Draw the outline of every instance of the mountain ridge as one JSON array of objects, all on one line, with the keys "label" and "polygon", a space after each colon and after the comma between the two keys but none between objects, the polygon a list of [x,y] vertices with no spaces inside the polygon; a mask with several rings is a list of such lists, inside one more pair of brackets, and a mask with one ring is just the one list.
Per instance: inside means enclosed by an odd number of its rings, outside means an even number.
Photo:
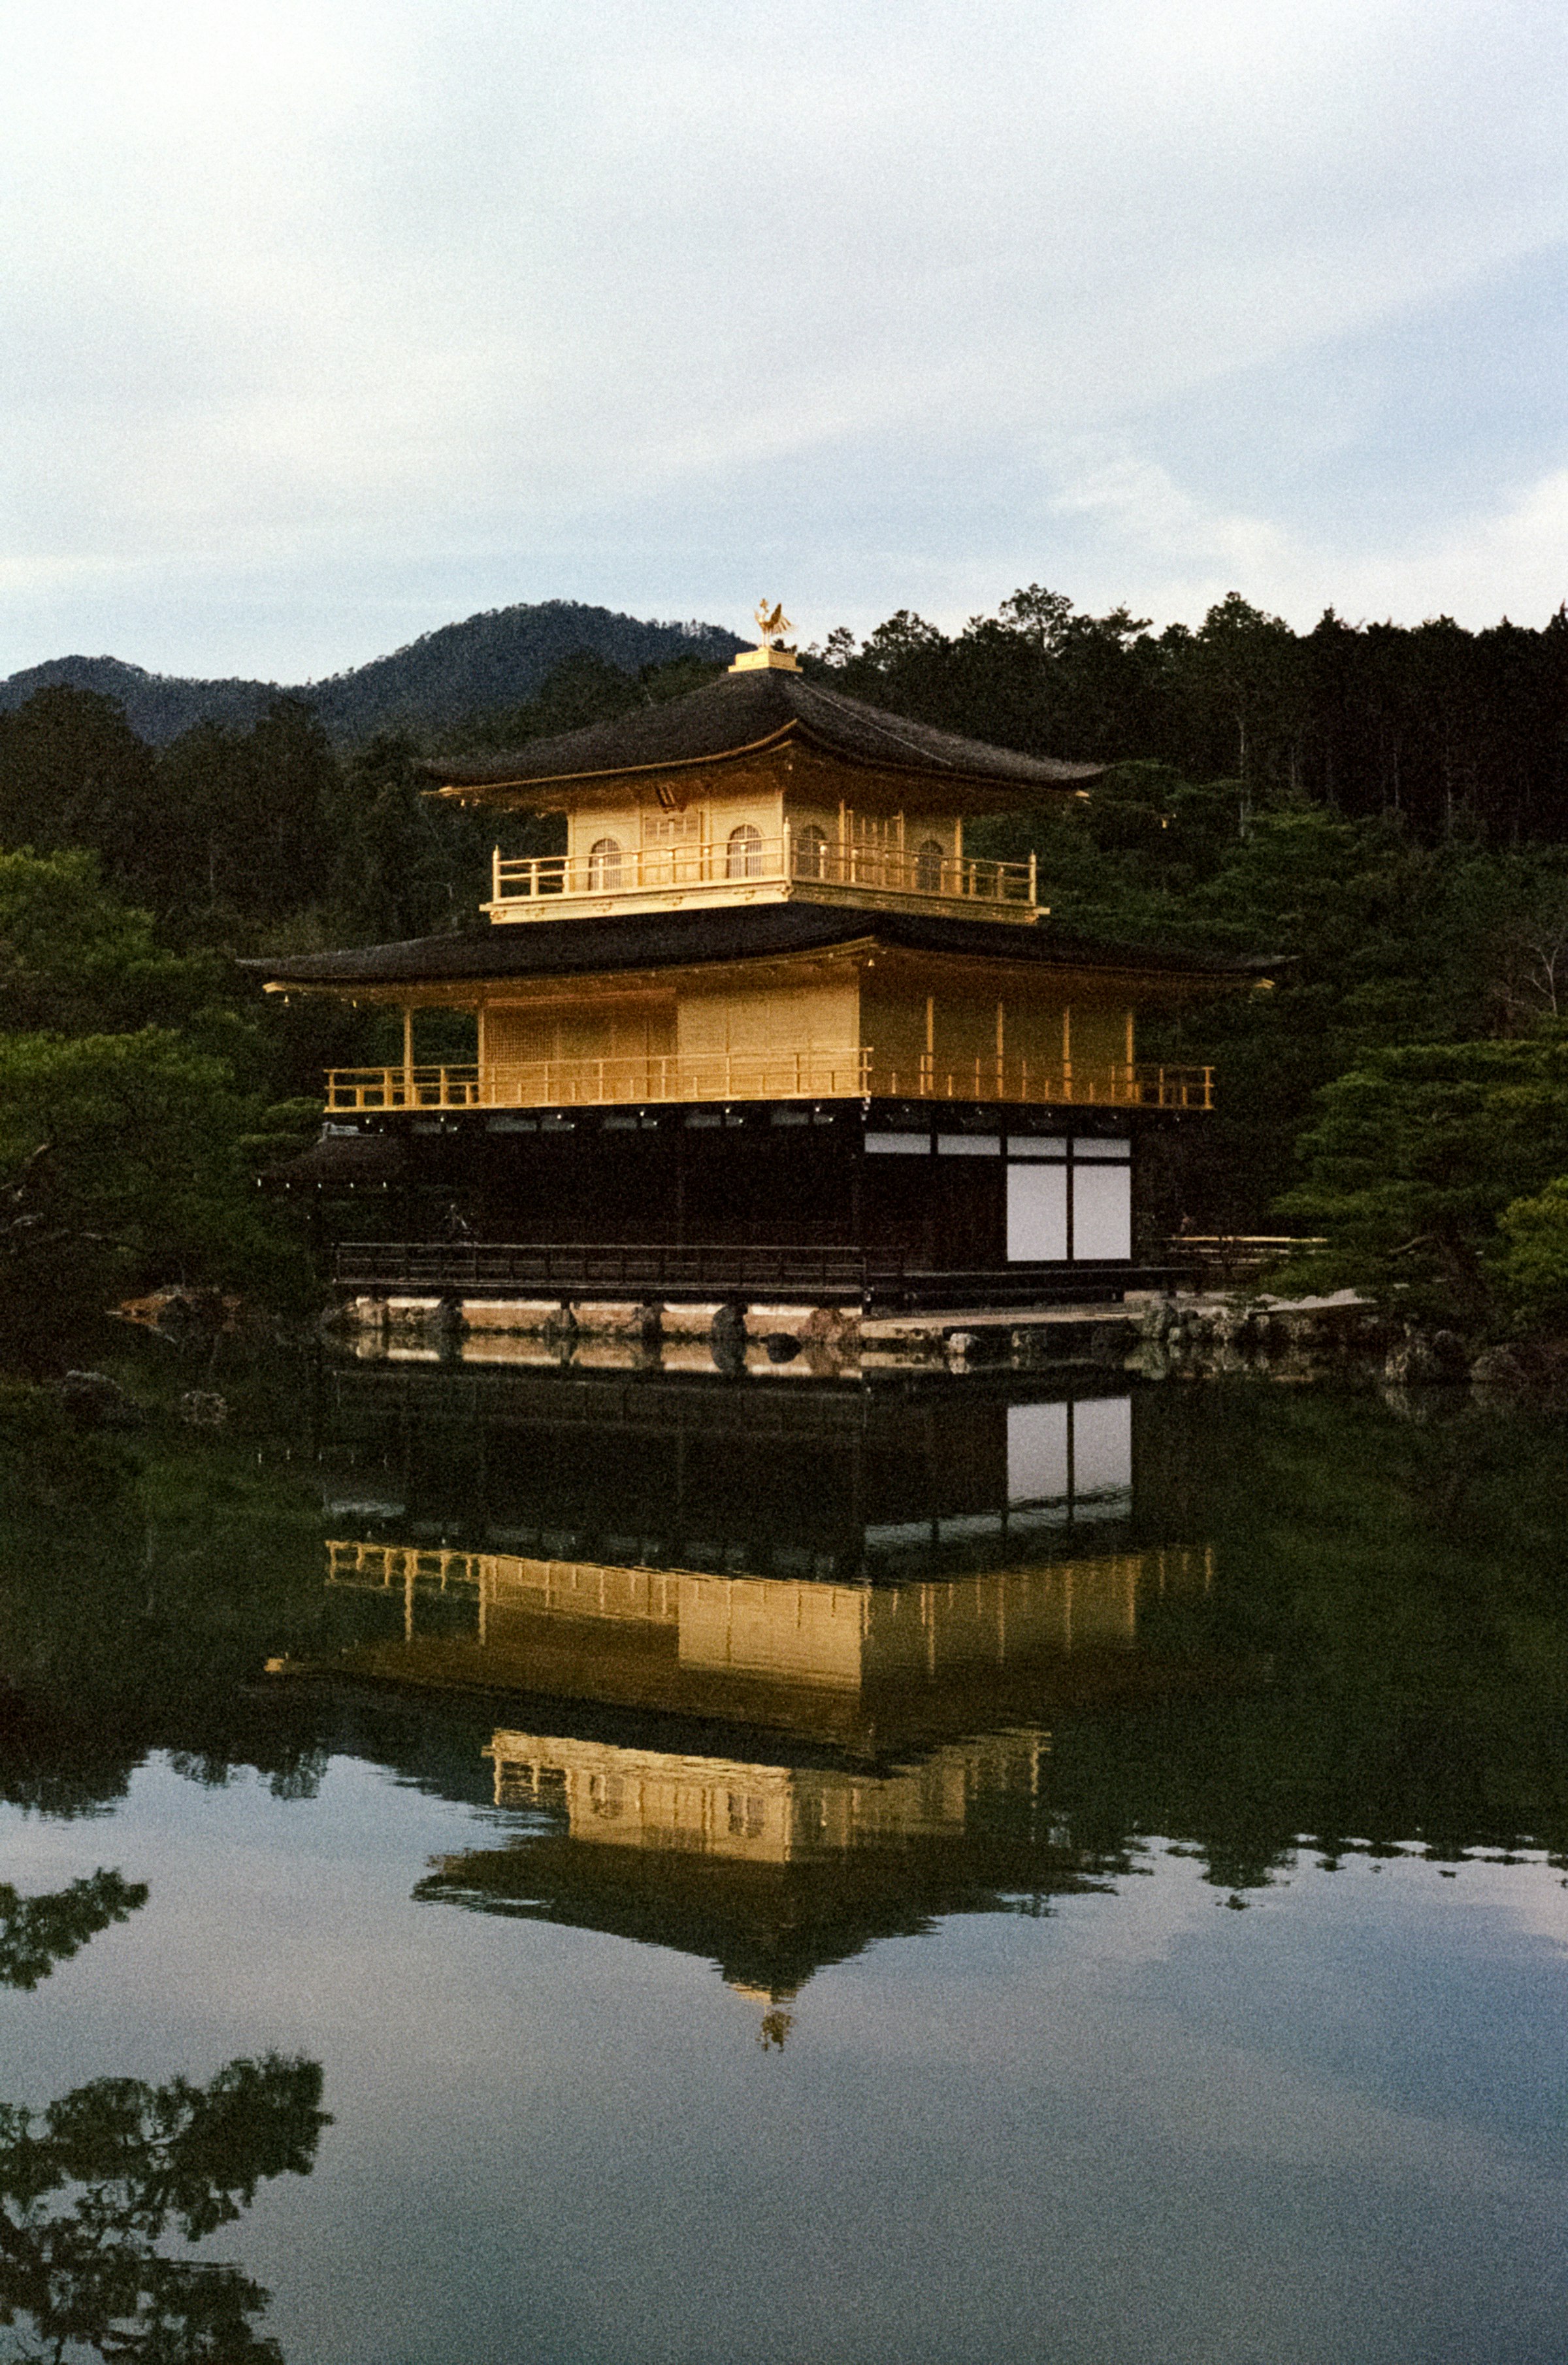
[{"label": "mountain ridge", "polygon": [[422,730],[450,726],[487,709],[522,703],[564,659],[588,652],[629,672],[686,655],[727,659],[748,644],[722,627],[703,622],[647,621],[585,603],[558,600],[485,611],[431,630],[395,651],[321,679],[292,685],[238,677],[207,678],[157,674],[117,657],[72,655],[43,662],[0,679],[0,712],[14,710],[40,689],[63,685],[113,697],[122,704],[131,728],[149,744],[162,744],[204,720],[241,726],[252,724],[279,698],[295,699],[312,706],[333,738],[353,741],[398,724]]}]

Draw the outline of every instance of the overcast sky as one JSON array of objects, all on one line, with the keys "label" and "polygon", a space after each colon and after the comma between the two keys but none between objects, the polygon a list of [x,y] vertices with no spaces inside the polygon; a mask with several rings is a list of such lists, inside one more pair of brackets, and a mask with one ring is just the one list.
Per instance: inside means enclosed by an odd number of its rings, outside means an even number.
[{"label": "overcast sky", "polygon": [[356,663],[473,610],[557,596],[743,626],[759,595],[784,599],[805,640],[910,606],[948,625],[1037,580],[1090,607],[1194,620],[1230,588],[1305,626],[1320,612],[1540,622],[1568,593],[1568,8],[1551,0],[10,0],[1,12],[5,325],[0,339],[0,674],[66,652],[111,653],[159,670],[305,679]]}]

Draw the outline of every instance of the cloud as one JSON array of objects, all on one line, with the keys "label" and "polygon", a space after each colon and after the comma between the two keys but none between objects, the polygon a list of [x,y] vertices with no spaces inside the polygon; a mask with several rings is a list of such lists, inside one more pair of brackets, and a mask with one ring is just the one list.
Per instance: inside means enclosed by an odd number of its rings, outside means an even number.
[{"label": "cloud", "polygon": [[1294,534],[1265,517],[1206,508],[1156,463],[1127,454],[1092,464],[1056,493],[1052,506],[1063,518],[1093,520],[1106,539],[1102,566],[1113,580],[1119,562],[1128,575],[1158,586],[1159,619],[1198,622],[1208,606],[1234,588],[1305,630],[1331,604],[1350,622],[1392,618],[1408,622],[1446,613],[1474,629],[1511,611],[1514,621],[1538,625],[1568,598],[1568,467],[1554,469],[1518,490],[1495,510],[1444,522],[1399,547],[1358,554]]},{"label": "cloud", "polygon": [[[1256,598],[1305,521],[1282,519],[1267,453],[1312,442],[1288,383],[1336,340],[1379,340],[1568,241],[1568,186],[1560,133],[1568,20],[1518,0],[978,0],[970,9],[809,0],[784,15],[754,0],[600,0],[587,13],[525,0],[262,1],[241,15],[174,1],[64,0],[0,23],[0,70],[16,94],[0,208],[0,441],[9,588],[0,604],[0,670],[95,632],[149,662],[207,668],[252,632],[246,670],[319,670],[373,653],[386,605],[430,599],[429,623],[470,603],[557,593],[711,613],[767,539],[775,572],[868,614],[982,579],[991,599],[1016,577],[1020,522],[1063,531],[1085,586],[1136,546],[1127,499],[1150,499],[1178,544],[1183,469],[1164,448],[1166,414],[1194,411],[1216,455],[1229,448],[1239,376],[1250,372],[1263,426],[1224,488],[1195,485],[1181,574],[1240,566]],[[1423,530],[1434,551],[1463,544],[1450,484],[1430,481]],[[1488,598],[1509,567],[1506,533],[1476,556]],[[1116,591],[1147,607],[1164,578],[1155,572]],[[1063,449],[1102,455],[1056,485]],[[1477,362],[1449,356],[1456,388]]]}]

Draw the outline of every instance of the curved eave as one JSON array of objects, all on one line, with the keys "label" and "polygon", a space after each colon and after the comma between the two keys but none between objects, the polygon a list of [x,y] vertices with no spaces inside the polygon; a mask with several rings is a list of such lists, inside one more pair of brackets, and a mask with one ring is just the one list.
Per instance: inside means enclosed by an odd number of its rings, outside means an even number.
[{"label": "curved eave", "polygon": [[322,992],[348,998],[440,1000],[525,983],[744,966],[756,961],[847,956],[873,950],[967,967],[999,964],[1023,970],[1049,968],[1126,981],[1144,995],[1198,993],[1270,984],[1282,965],[1271,957],[1195,956],[1168,948],[1081,939],[1050,925],[1024,929],[969,920],[940,920],[793,902],[747,908],[572,920],[243,964],[274,992]]},{"label": "curved eave", "polygon": [[745,757],[764,753],[803,734],[794,719],[762,737],[714,754],[689,756],[646,764],[467,782],[453,780],[424,793],[462,802],[487,802],[492,796],[527,793],[532,798],[543,790],[610,785],[620,780],[655,775],[670,775],[733,762]]},{"label": "curved eave", "polygon": [[714,753],[683,756],[650,763],[558,773],[446,781],[424,793],[442,800],[479,806],[503,802],[510,809],[557,811],[593,791],[612,790],[627,781],[666,779],[706,772],[799,742],[843,768],[906,780],[916,806],[938,801],[946,810],[959,802],[967,812],[1012,810],[1052,796],[1068,798],[1085,793],[1085,784],[1103,778],[1107,766],[1062,763],[1047,778],[1013,779],[923,761],[847,751],[817,734],[797,717],[771,733]]}]

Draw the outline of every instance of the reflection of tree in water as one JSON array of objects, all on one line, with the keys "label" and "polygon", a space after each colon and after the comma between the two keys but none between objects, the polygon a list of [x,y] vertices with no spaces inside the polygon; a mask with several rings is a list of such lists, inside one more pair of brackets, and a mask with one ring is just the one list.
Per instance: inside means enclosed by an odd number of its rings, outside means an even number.
[{"label": "reflection of tree in water", "polygon": [[25,1898],[8,1884],[0,1883],[0,1986],[30,1990],[111,1922],[123,1922],[147,1901],[147,1885],[126,1881],[118,1870],[101,1868],[59,1891]]},{"label": "reflection of tree in water", "polygon": [[39,2113],[0,2104],[0,2356],[59,2365],[92,2356],[145,2365],[281,2365],[282,2351],[251,2322],[266,2307],[269,2293],[233,2265],[171,2259],[156,2247],[172,2231],[195,2243],[239,2217],[264,2179],[311,2172],[320,2130],[331,2122],[319,2109],[322,2072],[314,2061],[270,2056],[230,2062],[204,2089],[179,2078],[157,2089],[130,2079],[103,2079],[72,2091]]}]

